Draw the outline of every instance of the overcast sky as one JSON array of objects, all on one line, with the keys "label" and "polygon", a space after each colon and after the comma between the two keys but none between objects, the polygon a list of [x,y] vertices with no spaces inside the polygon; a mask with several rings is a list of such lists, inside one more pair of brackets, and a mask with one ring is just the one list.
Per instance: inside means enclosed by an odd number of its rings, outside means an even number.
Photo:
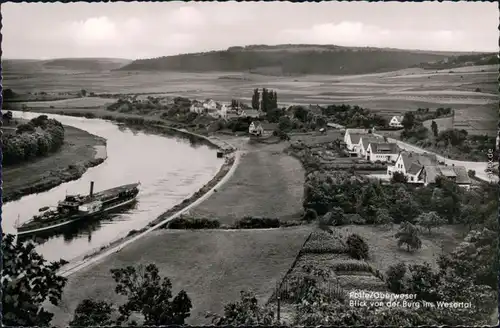
[{"label": "overcast sky", "polygon": [[278,2],[274,3],[253,2],[243,3],[198,3],[180,2],[158,3],[136,3],[21,3],[5,3],[1,5],[3,20],[3,41],[2,46],[4,58],[37,58],[85,57],[146,58],[192,52],[224,49],[228,47],[255,44],[281,44],[288,43],[315,44],[333,44],[347,46],[367,46],[409,49],[498,52],[498,7],[497,3],[477,2],[440,3],[436,2],[408,3],[391,2],[387,3],[347,2],[299,3]]}]

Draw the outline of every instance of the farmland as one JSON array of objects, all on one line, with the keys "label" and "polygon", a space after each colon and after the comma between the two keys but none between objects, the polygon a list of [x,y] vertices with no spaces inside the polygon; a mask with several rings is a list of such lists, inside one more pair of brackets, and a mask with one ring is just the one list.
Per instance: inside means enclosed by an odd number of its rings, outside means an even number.
[{"label": "farmland", "polygon": [[129,265],[155,263],[160,271],[160,275],[168,277],[172,280],[174,294],[183,288],[191,298],[193,303],[193,308],[187,324],[209,324],[203,316],[206,311],[222,312],[224,304],[238,299],[240,290],[253,290],[259,299],[264,302],[270,297],[274,287],[292,264],[310,232],[310,227],[294,227],[285,229],[243,230],[231,230],[178,231],[166,230],[157,231],[145,238],[141,239],[118,253],[112,255],[103,262],[83,270],[71,276],[66,286],[60,307],[53,309],[56,319],[51,323],[60,327],[68,323],[77,304],[85,298],[116,301],[122,300],[114,293],[113,282],[109,270]]},{"label": "farmland", "polygon": [[[386,73],[338,76],[318,75],[310,75],[290,77],[279,77],[245,73],[215,72],[203,73],[155,72],[128,72],[116,71],[75,73],[71,71],[61,74],[60,70],[51,71],[46,68],[41,73],[34,70],[16,68],[15,72],[4,76],[4,85],[18,93],[35,92],[74,92],[82,89],[99,94],[106,93],[130,93],[185,97],[200,99],[208,98],[228,102],[232,99],[239,99],[250,102],[252,89],[266,87],[275,89],[279,95],[279,105],[284,106],[290,104],[346,104],[357,105],[371,109],[388,116],[399,114],[422,107],[434,108],[441,107],[451,107],[456,110],[455,126],[464,128],[473,134],[494,133],[497,119],[496,110],[497,97],[496,84],[498,73],[498,66],[478,66],[451,70],[431,71],[415,68]],[[46,102],[27,105],[34,107],[38,106],[55,107],[65,106],[69,108],[105,105],[106,101],[88,97],[66,103],[62,102]]]}]

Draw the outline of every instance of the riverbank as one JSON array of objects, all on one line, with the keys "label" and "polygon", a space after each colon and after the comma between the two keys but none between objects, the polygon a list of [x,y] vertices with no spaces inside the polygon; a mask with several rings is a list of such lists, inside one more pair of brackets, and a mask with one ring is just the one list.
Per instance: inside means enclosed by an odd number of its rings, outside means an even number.
[{"label": "riverbank", "polygon": [[3,204],[13,201],[27,195],[47,191],[63,183],[78,179],[85,173],[88,168],[94,167],[104,162],[106,158],[106,140],[100,137],[70,126],[64,126],[65,130],[65,138],[64,143],[60,150],[45,157],[37,158],[32,161],[17,165],[9,166],[4,166],[2,174],[3,180]]},{"label": "riverbank", "polygon": [[179,204],[165,212],[145,227],[139,230],[131,230],[127,236],[118,239],[105,246],[103,246],[92,253],[86,255],[80,260],[76,260],[71,262],[59,271],[59,275],[68,276],[81,269],[98,261],[111,254],[120,250],[129,244],[164,225],[200,203],[210,196],[219,187],[234,173],[239,161],[239,152],[232,152],[236,149],[226,142],[214,137],[211,138],[175,128],[169,126],[157,124],[152,124],[156,133],[162,132],[171,133],[173,130],[178,133],[210,143],[213,147],[226,150],[225,161],[216,175],[206,184],[191,196],[185,199]]}]

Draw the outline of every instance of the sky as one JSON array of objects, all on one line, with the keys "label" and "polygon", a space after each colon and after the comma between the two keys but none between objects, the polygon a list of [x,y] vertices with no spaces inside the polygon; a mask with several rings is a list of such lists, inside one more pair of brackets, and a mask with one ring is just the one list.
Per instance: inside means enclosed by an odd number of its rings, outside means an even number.
[{"label": "sky", "polygon": [[343,46],[360,46],[449,51],[497,52],[499,36],[498,25],[498,5],[493,2],[427,2],[411,3],[389,2],[323,2],[319,3],[261,2],[209,2],[119,3],[5,3],[1,5],[3,29],[2,56],[6,58],[31,59],[101,57],[134,59],[149,58],[186,53],[226,49],[232,46],[242,46],[256,44],[333,44]]}]

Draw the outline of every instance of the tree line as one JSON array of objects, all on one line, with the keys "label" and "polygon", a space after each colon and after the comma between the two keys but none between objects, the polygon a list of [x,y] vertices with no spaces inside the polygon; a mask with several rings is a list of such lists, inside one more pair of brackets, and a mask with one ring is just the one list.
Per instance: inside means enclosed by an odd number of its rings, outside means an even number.
[{"label": "tree line", "polygon": [[36,157],[45,156],[50,153],[58,150],[64,144],[64,127],[58,120],[50,119],[45,115],[41,115],[25,123],[18,125],[14,134],[4,134],[2,141],[2,148],[4,165],[11,165],[18,164]]}]

